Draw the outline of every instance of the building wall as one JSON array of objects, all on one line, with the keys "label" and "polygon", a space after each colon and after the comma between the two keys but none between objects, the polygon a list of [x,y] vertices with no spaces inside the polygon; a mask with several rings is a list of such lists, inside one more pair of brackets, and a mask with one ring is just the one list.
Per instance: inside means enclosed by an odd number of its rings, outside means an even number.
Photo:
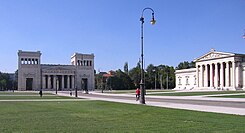
[{"label": "building wall", "polygon": [[[83,54],[75,53],[71,58],[71,65],[48,65],[40,64],[41,55],[40,51],[35,52],[23,51],[20,50],[18,53],[18,90],[25,90],[30,89],[30,79],[32,79],[33,80],[31,88],[33,88],[30,90],[40,90],[40,89],[53,91],[57,89],[58,90],[74,90],[76,87],[78,90],[82,90],[86,85],[88,90],[94,90],[95,83],[94,80],[94,55],[92,54]],[[83,81],[87,81],[87,85],[83,84],[86,83]]]},{"label": "building wall", "polygon": [[192,69],[188,69],[176,70],[175,75],[176,73],[176,88],[174,89],[181,90],[189,89],[193,89],[195,88],[197,84],[196,77],[196,68],[190,68]]},{"label": "building wall", "polygon": [[84,79],[87,80],[87,89],[90,90],[94,90],[95,85],[94,76],[94,55],[92,54],[83,54],[75,53],[71,58],[71,64],[75,65],[76,67],[76,87],[79,89],[84,89]]},{"label": "building wall", "polygon": [[26,84],[28,79],[32,79],[33,80],[31,88],[33,89],[31,90],[37,90],[41,88],[41,84],[40,69],[40,58],[41,54],[40,51],[35,52],[31,52],[23,51],[20,50],[18,53],[18,90],[27,90],[27,84]]}]

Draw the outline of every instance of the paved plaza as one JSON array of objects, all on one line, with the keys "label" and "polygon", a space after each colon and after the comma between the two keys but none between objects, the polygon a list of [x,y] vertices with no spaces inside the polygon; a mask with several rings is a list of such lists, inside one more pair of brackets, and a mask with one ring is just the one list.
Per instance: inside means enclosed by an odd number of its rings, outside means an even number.
[{"label": "paved plaza", "polygon": [[[199,111],[208,112],[241,115],[245,115],[245,98],[232,98],[214,97],[212,96],[216,96],[239,95],[245,95],[245,93],[235,93],[233,94],[218,94],[212,95],[190,96],[160,96],[146,95],[146,102],[145,106],[153,106],[169,108],[180,109]],[[79,90],[78,94],[78,98],[74,99],[75,95],[74,96],[75,92],[73,91],[71,96],[69,91],[59,91],[58,96],[74,97],[72,99],[68,99],[64,98],[59,99],[51,98],[57,96],[48,94],[51,93],[56,94],[52,91],[48,92],[43,95],[49,99],[1,99],[0,102],[9,101],[17,102],[30,101],[36,102],[45,101],[43,102],[52,101],[80,101],[97,100],[114,102],[134,104],[140,104],[138,100],[136,102],[134,93],[115,94],[109,93],[103,93],[95,91],[88,93],[90,94],[85,94]],[[39,94],[35,95],[36,91],[30,91],[34,94],[30,94],[22,95],[15,95],[19,93],[16,92],[12,94],[1,95],[1,97],[10,96],[19,96],[23,97],[26,96],[39,97]],[[150,92],[147,94],[153,93],[157,94],[158,93],[180,93],[178,92]]]},{"label": "paved plaza", "polygon": [[[146,95],[146,106],[153,106],[170,108],[181,109],[200,111],[209,112],[221,113],[228,114],[245,115],[245,98],[222,98],[202,96],[152,96]],[[92,92],[89,94],[83,94],[82,92],[78,92],[78,97],[81,98],[89,99],[94,100],[98,100],[116,102],[125,103],[136,104],[140,104],[139,101],[135,101],[135,95],[131,94],[112,94],[96,92]],[[69,92],[63,91],[64,92],[59,92],[58,95],[65,96],[70,96]],[[245,95],[245,93],[239,93],[239,95]],[[221,95],[228,95],[226,94],[218,94]],[[235,94],[228,94],[231,95],[237,95]]]}]

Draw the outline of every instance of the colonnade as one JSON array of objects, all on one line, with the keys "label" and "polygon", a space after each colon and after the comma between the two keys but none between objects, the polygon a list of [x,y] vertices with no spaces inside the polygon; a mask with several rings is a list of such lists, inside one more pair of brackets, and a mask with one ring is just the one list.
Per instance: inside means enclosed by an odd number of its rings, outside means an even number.
[{"label": "colonnade", "polygon": [[[197,86],[200,87],[212,87],[217,88],[230,87],[234,88],[239,87],[241,87],[240,80],[240,76],[241,70],[239,66],[240,66],[240,62],[234,62],[228,61],[230,62],[220,62],[207,64],[203,64],[197,65],[196,69],[197,81]],[[237,66],[239,67],[236,67]]]},{"label": "colonnade", "polygon": [[36,58],[21,58],[21,60],[20,64],[39,64],[39,60]]},{"label": "colonnade", "polygon": [[68,89],[75,88],[75,76],[73,75],[43,75],[42,78],[42,88],[45,89],[56,89],[56,88],[60,90],[63,89]]},{"label": "colonnade", "polygon": [[92,61],[90,60],[77,60],[77,65],[80,66],[92,66]]}]

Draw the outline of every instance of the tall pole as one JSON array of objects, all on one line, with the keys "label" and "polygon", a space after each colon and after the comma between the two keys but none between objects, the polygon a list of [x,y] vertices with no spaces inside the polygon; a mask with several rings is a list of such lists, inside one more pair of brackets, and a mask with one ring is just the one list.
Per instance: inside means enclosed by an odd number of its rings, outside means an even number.
[{"label": "tall pole", "polygon": [[78,97],[78,93],[77,90],[78,92],[77,87],[77,74],[76,76],[77,72],[77,68],[76,67],[75,79],[74,77],[75,81],[74,80],[75,88],[75,97]]},{"label": "tall pole", "polygon": [[166,76],[167,84],[167,90],[168,88],[168,72],[167,74],[167,78]]},{"label": "tall pole", "polygon": [[58,79],[56,79],[56,95],[57,93],[58,87],[59,81],[58,83]]},{"label": "tall pole", "polygon": [[156,72],[155,74],[155,90],[156,88]]},{"label": "tall pole", "polygon": [[143,57],[144,59],[143,50],[143,29],[144,19],[143,14],[146,9],[147,11],[147,9],[152,11],[152,18],[151,23],[154,24],[155,24],[156,20],[155,22],[154,16],[154,12],[153,9],[149,8],[144,8],[142,12],[141,19],[140,17],[141,25],[141,73],[140,88],[140,102],[141,104],[145,104],[145,95],[144,80],[144,71],[143,64],[144,66],[144,61]]},{"label": "tall pole", "polygon": [[143,27],[144,19],[142,16],[140,20],[141,22],[141,74],[140,89],[140,102],[141,104],[145,104],[145,93],[144,82],[142,81],[144,81],[143,77],[144,75],[143,60],[144,55],[143,54]]},{"label": "tall pole", "polygon": [[162,89],[162,73],[160,76],[160,80],[161,86],[160,84],[160,89]]}]

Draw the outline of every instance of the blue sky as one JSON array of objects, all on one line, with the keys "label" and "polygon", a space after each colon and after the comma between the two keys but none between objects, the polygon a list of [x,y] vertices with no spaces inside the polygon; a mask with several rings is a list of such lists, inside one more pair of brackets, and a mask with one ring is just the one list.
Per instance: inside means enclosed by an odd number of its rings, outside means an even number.
[{"label": "blue sky", "polygon": [[154,9],[155,13],[156,25],[152,26],[149,22],[151,18],[151,12],[147,10],[144,14],[145,19],[144,30],[144,52],[146,65],[151,63],[155,65],[163,64],[172,66],[176,66],[183,61],[192,61],[193,59],[202,55],[214,48],[218,51],[241,53],[245,53],[245,39],[241,39],[245,28],[245,0],[0,0],[0,44],[1,48],[0,55],[0,71],[5,72],[14,72],[17,68],[17,54],[18,50],[36,51],[42,51],[42,64],[70,64],[70,57],[74,52],[95,54],[95,70],[104,71],[122,69],[125,62],[128,62],[130,68],[135,66],[140,57],[140,18],[142,10],[146,7],[150,7]]}]

